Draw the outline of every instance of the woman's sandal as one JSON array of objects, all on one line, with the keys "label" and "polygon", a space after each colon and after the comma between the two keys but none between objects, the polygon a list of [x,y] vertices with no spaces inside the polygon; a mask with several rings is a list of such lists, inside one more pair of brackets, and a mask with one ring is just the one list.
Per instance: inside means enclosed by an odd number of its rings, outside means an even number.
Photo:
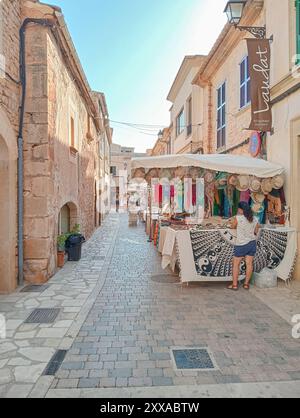
[{"label": "woman's sandal", "polygon": [[250,290],[250,282],[249,284],[245,283],[243,286],[244,289],[246,290]]},{"label": "woman's sandal", "polygon": [[237,292],[239,290],[239,286],[230,285],[227,289],[233,291]]}]

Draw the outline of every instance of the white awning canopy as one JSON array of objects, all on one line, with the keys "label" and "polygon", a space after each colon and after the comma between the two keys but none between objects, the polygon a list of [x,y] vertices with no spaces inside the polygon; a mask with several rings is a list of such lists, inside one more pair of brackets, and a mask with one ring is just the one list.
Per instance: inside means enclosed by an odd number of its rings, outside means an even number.
[{"label": "white awning canopy", "polygon": [[132,159],[132,170],[142,168],[148,170],[155,168],[158,169],[164,169],[182,167],[196,167],[219,172],[225,172],[230,174],[249,175],[257,176],[259,178],[271,178],[283,173],[284,169],[281,165],[272,163],[261,159],[235,155],[211,154],[207,155],[189,154],[184,154],[180,155],[172,155]]}]

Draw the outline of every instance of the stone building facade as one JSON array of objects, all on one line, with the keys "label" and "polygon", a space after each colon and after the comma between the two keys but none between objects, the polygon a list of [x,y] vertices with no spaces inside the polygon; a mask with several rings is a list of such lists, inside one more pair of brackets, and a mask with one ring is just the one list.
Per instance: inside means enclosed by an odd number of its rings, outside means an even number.
[{"label": "stone building facade", "polygon": [[112,144],[111,151],[111,162],[110,171],[112,184],[111,185],[111,205],[112,209],[116,208],[116,202],[118,199],[120,209],[127,210],[128,190],[128,186],[130,182],[131,178],[131,162],[132,158],[146,157],[148,155],[144,153],[136,153],[134,148],[130,147],[124,147],[120,145],[116,144]]},{"label": "stone building facade", "polygon": [[[300,246],[300,221],[299,200],[300,122],[300,0],[247,0],[241,22],[241,26],[266,26],[266,36],[271,39],[271,98],[273,118],[273,132],[265,134],[260,157],[284,166],[286,174],[285,192],[287,203],[291,211],[291,226],[297,229],[299,237],[298,241]],[[242,32],[227,23],[209,54],[198,71],[193,80],[189,81],[187,74],[181,84],[190,83],[197,86],[203,90],[203,97],[202,106],[198,117],[202,118],[201,140],[203,144],[204,153],[224,153],[250,155],[249,139],[252,133],[248,129],[251,119],[251,102],[248,93],[251,81],[248,75],[247,66],[247,59],[248,53],[245,38],[252,38],[248,32]],[[181,153],[176,146],[175,124],[172,137],[172,149],[174,153]],[[296,277],[300,279],[300,258],[298,257]],[[179,97],[173,97],[173,101],[179,100]],[[189,152],[188,146],[183,152]]]},{"label": "stone building facade", "polygon": [[[227,23],[210,52],[205,63],[199,71],[193,82],[204,89],[203,132],[204,153],[225,153],[249,155],[249,138],[251,133],[246,129],[250,126],[251,114],[250,91],[250,81],[248,75],[248,53],[245,39],[252,36],[248,33],[239,31]],[[242,24],[246,26],[261,26],[265,25],[264,1],[250,0],[245,8]]]},{"label": "stone building facade", "polygon": [[19,78],[19,30],[21,23],[21,2],[18,0],[2,0],[0,3],[0,292],[10,292],[16,287],[17,281],[16,256],[17,228],[16,222],[17,204],[17,147],[19,104],[20,91]]},{"label": "stone building facade", "polygon": [[158,140],[157,141],[151,152],[151,156],[168,155],[172,154],[172,148],[171,150],[172,142],[172,137],[171,139],[172,133],[172,124],[171,126],[162,130],[159,134]]},{"label": "stone building facade", "polygon": [[[269,160],[282,164],[286,171],[286,179],[285,192],[288,205],[291,211],[291,224],[298,232],[298,248],[300,248],[300,215],[299,194],[300,182],[299,178],[300,166],[300,0],[290,0],[280,1],[264,0],[264,7],[267,32],[268,36],[273,35],[273,41],[271,45],[271,94],[273,118],[273,132],[267,137],[267,154]],[[298,257],[295,276],[300,280],[300,257]]]},{"label": "stone building facade", "polygon": [[195,84],[193,86],[192,82],[205,60],[205,56],[197,55],[195,56],[186,56],[183,61],[173,84],[167,98],[172,104],[170,111],[171,126],[173,127],[171,131],[171,150],[173,154],[192,153],[201,152],[203,145],[202,140],[203,136],[202,129],[203,105],[203,89]]},{"label": "stone building facade", "polygon": [[[23,21],[28,18],[41,19],[48,24],[29,23],[26,28],[25,37],[26,79],[26,96],[24,120],[24,277],[28,283],[44,283],[56,272],[57,258],[57,236],[61,233],[70,232],[75,225],[80,225],[81,232],[88,239],[104,218],[101,213],[102,178],[109,169],[108,164],[112,137],[104,94],[92,92],[87,81],[60,9],[34,1],[3,1],[2,11],[5,15],[4,21],[14,34],[8,34],[3,43],[7,74],[0,79],[1,97],[1,129],[9,123],[8,132],[0,133],[1,145],[1,160],[8,154],[7,141],[12,148],[10,159],[11,182],[9,206],[2,218],[9,220],[5,224],[12,242],[7,252],[12,259],[9,274],[2,273],[4,263],[0,261],[0,292],[9,292],[17,286],[16,253],[17,242],[16,219],[17,207],[16,203],[17,189],[17,140],[21,87],[19,83],[19,30]],[[6,165],[1,163],[1,171],[8,170]],[[6,208],[1,197],[1,211]],[[102,160],[106,165],[101,173]],[[1,138],[10,135],[10,141]],[[7,278],[7,283],[3,283],[2,277]],[[1,237],[7,235],[1,229]],[[0,175],[1,183],[6,176]],[[104,214],[109,209],[104,208]]]}]

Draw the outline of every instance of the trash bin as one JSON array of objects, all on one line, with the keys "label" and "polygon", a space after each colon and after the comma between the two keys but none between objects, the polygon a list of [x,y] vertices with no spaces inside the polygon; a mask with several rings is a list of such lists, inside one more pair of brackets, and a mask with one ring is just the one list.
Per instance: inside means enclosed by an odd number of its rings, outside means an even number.
[{"label": "trash bin", "polygon": [[85,241],[85,238],[80,234],[74,234],[69,236],[69,237],[66,241],[66,250],[68,254],[68,260],[71,261],[78,261],[81,259],[81,255],[82,245]]}]

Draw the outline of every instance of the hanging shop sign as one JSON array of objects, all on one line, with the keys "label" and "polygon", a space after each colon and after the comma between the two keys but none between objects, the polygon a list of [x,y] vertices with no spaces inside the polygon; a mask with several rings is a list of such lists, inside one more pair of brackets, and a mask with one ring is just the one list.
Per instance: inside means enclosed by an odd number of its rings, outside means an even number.
[{"label": "hanging shop sign", "polygon": [[255,132],[251,135],[250,140],[250,152],[251,156],[255,158],[260,154],[262,145],[262,138],[260,133],[259,132]]},{"label": "hanging shop sign", "polygon": [[272,128],[272,113],[271,106],[270,83],[270,60],[271,56],[270,43],[270,39],[247,39],[250,72],[251,86],[252,119],[249,129],[251,130],[265,132],[271,132]]}]

